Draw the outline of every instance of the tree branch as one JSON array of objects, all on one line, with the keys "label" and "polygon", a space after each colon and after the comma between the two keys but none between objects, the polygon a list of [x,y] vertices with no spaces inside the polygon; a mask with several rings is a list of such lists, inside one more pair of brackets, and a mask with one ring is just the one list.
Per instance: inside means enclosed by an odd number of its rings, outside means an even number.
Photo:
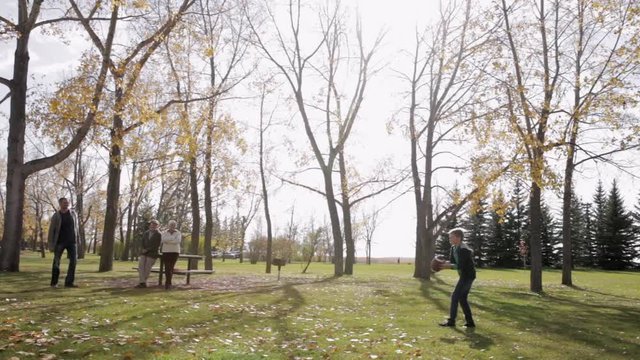
[{"label": "tree branch", "polygon": [[0,99],[0,105],[9,98],[10,98],[12,93],[10,92],[8,92],[2,99],[1,101]]},{"label": "tree branch", "polygon": [[3,77],[0,77],[0,84],[2,84],[6,86],[10,89],[12,89],[12,81]]},{"label": "tree branch", "polygon": [[0,17],[0,22],[4,22],[7,25],[15,30],[17,28],[15,24],[10,20],[1,16]]},{"label": "tree branch", "polygon": [[[276,175],[276,177],[280,180],[285,183],[303,188],[313,192],[321,195],[326,198],[327,196],[325,193],[312,187],[303,184],[297,183],[287,179],[280,177]],[[334,200],[338,205],[342,206],[342,204],[340,200],[334,199]]]}]

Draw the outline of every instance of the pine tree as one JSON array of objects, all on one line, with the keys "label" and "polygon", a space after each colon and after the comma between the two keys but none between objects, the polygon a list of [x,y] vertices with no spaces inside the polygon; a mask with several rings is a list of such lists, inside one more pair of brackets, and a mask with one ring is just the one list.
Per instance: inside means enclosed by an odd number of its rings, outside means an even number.
[{"label": "pine tree", "polygon": [[450,222],[446,225],[444,230],[440,236],[437,241],[436,248],[436,254],[444,257],[448,259],[450,254],[451,246],[448,236],[448,231],[456,227],[457,225],[457,216],[453,216]]},{"label": "pine tree", "polygon": [[559,253],[555,247],[561,242],[557,231],[558,225],[551,212],[547,204],[543,204],[542,209],[541,240],[542,246],[542,265],[548,267],[556,265],[559,261]]},{"label": "pine tree", "polygon": [[640,194],[638,197],[638,202],[635,207],[635,211],[633,213],[633,218],[635,222],[634,226],[635,242],[635,252],[636,256],[640,256]]},{"label": "pine tree", "polygon": [[484,266],[485,254],[484,244],[487,237],[487,218],[486,201],[483,199],[478,199],[473,202],[470,207],[468,217],[464,223],[465,228],[468,230],[465,235],[465,242],[474,250],[474,259],[476,266],[480,267]]},{"label": "pine tree", "polygon": [[514,267],[518,267],[523,263],[518,251],[518,248],[520,240],[525,240],[528,246],[527,223],[526,219],[527,213],[527,199],[525,191],[522,187],[522,182],[517,178],[510,200],[510,205],[505,217],[506,220],[504,225],[505,235],[504,249],[505,253],[497,266]]},{"label": "pine tree", "polygon": [[596,248],[596,257],[598,266],[603,267],[604,261],[604,239],[606,207],[606,195],[601,181],[599,181],[593,198],[594,214],[594,221],[593,226],[594,230],[593,237],[593,242]]},{"label": "pine tree", "polygon": [[592,268],[597,265],[597,247],[595,241],[595,229],[593,212],[592,207],[590,203],[583,203],[584,238],[585,242],[585,254],[583,266]]},{"label": "pine tree", "polygon": [[588,244],[586,240],[586,235],[584,219],[583,205],[580,198],[574,193],[571,199],[570,214],[571,212],[571,238],[573,265],[585,266],[586,259],[588,259]]},{"label": "pine tree", "polygon": [[502,192],[498,192],[493,200],[490,215],[488,227],[488,235],[485,247],[486,261],[489,266],[505,267],[509,265],[509,259],[513,257],[513,249],[509,247],[505,224],[505,216],[508,206]]},{"label": "pine tree", "polygon": [[633,259],[635,255],[633,229],[633,222],[629,213],[624,209],[624,205],[618,189],[616,181],[614,181],[606,204],[606,213],[604,224],[603,248],[604,252],[602,267],[609,270],[621,270],[626,268],[630,268],[633,264]]}]

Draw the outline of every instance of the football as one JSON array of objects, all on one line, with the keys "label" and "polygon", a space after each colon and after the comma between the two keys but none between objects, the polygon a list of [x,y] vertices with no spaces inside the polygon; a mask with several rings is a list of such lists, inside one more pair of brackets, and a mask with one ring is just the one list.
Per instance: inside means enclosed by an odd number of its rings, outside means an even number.
[{"label": "football", "polygon": [[437,256],[433,258],[431,262],[431,268],[433,272],[438,272],[442,269],[445,262],[446,261],[438,256]]}]

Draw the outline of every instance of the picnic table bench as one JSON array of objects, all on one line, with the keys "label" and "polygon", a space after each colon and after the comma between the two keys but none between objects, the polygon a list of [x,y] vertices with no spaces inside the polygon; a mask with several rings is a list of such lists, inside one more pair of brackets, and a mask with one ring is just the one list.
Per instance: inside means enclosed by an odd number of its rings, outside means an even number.
[{"label": "picnic table bench", "polygon": [[[214,270],[200,270],[196,269],[198,261],[203,259],[203,257],[199,255],[183,254],[179,254],[178,260],[185,259],[187,260],[187,269],[180,269],[174,268],[173,274],[182,275],[186,275],[186,284],[189,285],[190,283],[190,276],[193,274],[210,274],[214,273]],[[164,263],[161,256],[160,259],[160,267],[153,267],[151,270],[152,273],[159,273],[158,281],[158,285],[162,285],[164,270]],[[139,268],[135,267],[133,268],[136,270]]]}]

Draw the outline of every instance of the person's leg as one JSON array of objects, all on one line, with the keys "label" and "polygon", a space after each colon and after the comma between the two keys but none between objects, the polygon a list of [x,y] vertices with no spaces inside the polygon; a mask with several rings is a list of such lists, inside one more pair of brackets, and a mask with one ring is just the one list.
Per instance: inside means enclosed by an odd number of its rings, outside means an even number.
[{"label": "person's leg", "polygon": [[150,275],[152,268],[155,263],[156,259],[152,257],[149,257],[145,255],[142,255],[146,258],[145,261],[145,271],[143,281],[146,285],[147,280]]},{"label": "person's leg", "polygon": [[162,257],[163,269],[165,276],[165,288],[168,283],[169,263],[169,257],[170,257],[169,253],[162,253]]},{"label": "person's leg", "polygon": [[73,286],[75,279],[75,272],[77,261],[77,248],[75,244],[66,245],[65,249],[66,248],[69,260],[69,265],[67,273],[65,280],[65,286]]},{"label": "person's leg", "polygon": [[463,286],[463,281],[460,279],[457,283],[451,296],[451,301],[450,314],[448,322],[453,323],[455,323],[456,317],[457,319],[458,304],[460,300],[461,295]]},{"label": "person's leg", "polygon": [[460,295],[459,302],[465,316],[466,324],[468,325],[475,326],[472,315],[471,309],[468,302],[468,295],[469,295],[473,280],[465,280],[463,285],[461,289],[461,293]]},{"label": "person's leg", "polygon": [[[166,274],[165,288],[169,289],[172,285],[172,279],[173,271],[176,261],[177,261],[178,253],[166,253],[165,262],[165,276]],[[163,256],[165,255],[164,253]]]},{"label": "person's leg", "polygon": [[146,275],[145,277],[146,271],[146,264],[147,258],[145,255],[141,255],[138,259],[138,267],[139,279],[139,283],[137,287],[141,287],[142,284],[146,283]]},{"label": "person's leg", "polygon": [[57,286],[60,272],[60,263],[62,254],[64,250],[64,246],[60,245],[62,244],[57,244],[54,249],[54,257],[52,267],[52,274],[50,286]]}]

